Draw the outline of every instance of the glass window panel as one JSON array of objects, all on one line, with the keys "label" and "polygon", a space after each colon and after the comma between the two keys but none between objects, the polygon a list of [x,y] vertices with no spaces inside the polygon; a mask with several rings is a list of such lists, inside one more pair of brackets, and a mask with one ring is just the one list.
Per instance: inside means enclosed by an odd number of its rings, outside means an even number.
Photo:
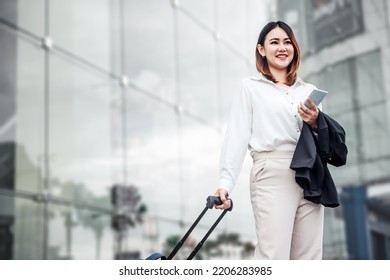
[{"label": "glass window panel", "polygon": [[14,232],[13,230],[15,218],[14,207],[15,202],[13,197],[8,196],[4,196],[0,189],[0,259],[2,260],[13,259],[14,255]]},{"label": "glass window panel", "polygon": [[38,49],[22,40],[18,40],[17,51],[15,59],[17,67],[16,78],[16,110],[15,114],[16,134],[16,162],[15,167],[16,171],[14,175],[16,182],[16,189],[31,191],[35,192],[41,190],[43,181],[42,177],[44,144],[44,118],[45,114],[44,101],[44,53],[42,49]]},{"label": "glass window panel", "polygon": [[329,96],[326,97],[326,106],[328,112],[334,115],[351,112],[353,109],[352,94],[355,94],[352,84],[353,78],[350,76],[354,74],[350,70],[350,65],[351,61],[347,59],[347,61],[337,64],[325,69],[324,72],[325,77],[324,90],[327,90],[329,92]]},{"label": "glass window panel", "polygon": [[305,78],[303,78],[304,80],[305,81],[312,84],[321,89],[323,88],[325,89],[326,87],[321,86],[321,83],[320,83],[324,75],[323,76],[323,72],[316,74],[312,74]]},{"label": "glass window panel", "polygon": [[43,36],[44,32],[44,28],[45,18],[44,14],[45,10],[45,0],[2,0],[0,3],[0,17],[6,21],[30,32],[37,36]]},{"label": "glass window panel", "polygon": [[149,215],[162,215],[166,217],[174,218],[179,216],[180,206],[179,172],[180,168],[179,155],[179,137],[177,127],[177,116],[173,108],[160,103],[146,96],[142,93],[134,90],[129,89],[127,96],[126,111],[126,142],[127,150],[126,154],[127,162],[127,182],[137,188],[142,196],[142,201],[147,205]]},{"label": "glass window panel", "polygon": [[[115,81],[100,77],[94,73],[87,71],[52,55],[50,63],[51,73],[50,77],[49,124],[49,157],[51,181],[51,189],[54,195],[69,199],[86,200],[93,202],[95,198],[109,196],[109,188],[116,182],[113,176],[115,162],[112,146],[117,129],[111,117],[117,108],[113,106],[112,100],[118,98],[119,88]],[[105,205],[99,205],[109,207],[108,201]]]},{"label": "glass window panel", "polygon": [[113,27],[118,25],[115,22],[116,18],[112,18],[113,15],[112,10],[116,5],[116,1],[102,0],[70,0],[66,1],[58,0],[54,0],[50,2],[50,32],[55,45],[65,49],[70,52],[85,59],[103,69],[109,71],[112,66],[111,50],[116,45],[112,38],[117,38],[115,33],[119,31]]},{"label": "glass window panel", "polygon": [[384,158],[379,157],[368,161],[361,164],[362,175],[365,181],[376,181],[381,179],[379,178],[388,178],[389,176],[389,171],[390,161],[388,157]]},{"label": "glass window panel", "polygon": [[390,151],[388,143],[389,136],[389,132],[387,128],[386,103],[382,102],[380,104],[374,105],[367,105],[365,109],[360,111],[362,123],[361,125],[363,129],[363,147],[362,151],[365,159],[373,159],[390,154]]},{"label": "glass window panel", "polygon": [[346,252],[345,231],[345,224],[343,220],[336,217],[334,209],[325,208],[324,230],[323,251],[323,259],[342,259],[346,258]]},{"label": "glass window panel", "polygon": [[247,7],[247,1],[224,0],[220,0],[216,2],[217,16],[217,22],[218,30],[223,38],[237,51],[242,54],[246,54],[247,50],[247,44],[246,46],[248,36]]},{"label": "glass window panel", "polygon": [[17,38],[13,32],[7,32],[0,27],[0,49],[3,53],[0,57],[0,188],[6,188],[11,189],[15,188],[15,158],[16,142],[15,138],[16,122],[16,110],[17,72],[17,48],[18,42]]},{"label": "glass window panel", "polygon": [[126,29],[125,38],[126,53],[124,59],[125,59],[126,73],[129,77],[131,81],[141,88],[162,99],[172,103],[176,102],[174,74],[174,60],[173,13],[170,1],[158,1],[150,0],[138,1],[132,0],[130,1],[124,1],[125,19],[124,28]]},{"label": "glass window panel", "polygon": [[214,13],[213,4],[214,1],[201,1],[185,0],[181,0],[177,2],[179,2],[179,6],[184,8],[186,12],[187,12],[191,15],[190,16],[195,18],[196,20],[201,22],[200,24],[207,26],[209,29],[214,30],[214,21],[213,17]]},{"label": "glass window panel", "polygon": [[13,225],[12,229],[13,235],[13,258],[22,260],[39,259],[43,259],[44,230],[43,205],[29,200],[12,197],[9,198],[14,201],[12,203],[14,207],[13,214]]},{"label": "glass window panel", "polygon": [[111,216],[106,214],[83,209],[67,207],[50,204],[49,211],[50,215],[49,224],[49,238],[48,259],[85,259],[89,260],[96,259],[113,259],[114,255],[113,232],[111,228]]},{"label": "glass window panel", "polygon": [[334,44],[345,38],[349,37],[364,30],[363,15],[361,8],[361,1],[342,2],[338,2],[337,5],[332,1],[324,2],[320,0],[307,1],[307,5],[305,5],[308,32],[311,38],[311,44],[315,46],[316,49],[320,49],[328,45]]},{"label": "glass window panel", "polygon": [[377,51],[357,57],[356,62],[358,98],[361,119],[361,123],[363,138],[363,147],[362,151],[366,159],[374,159],[384,155],[390,155],[390,149],[388,143],[389,136],[388,125],[388,118],[386,102],[386,96],[384,88],[383,73],[381,66],[381,55],[379,51]]},{"label": "glass window panel", "polygon": [[185,202],[186,208],[186,217],[192,217],[194,213],[195,209],[199,209],[199,205],[202,206],[208,196],[213,194],[218,185],[218,171],[220,148],[220,135],[216,129],[206,126],[191,118],[183,116],[181,135],[183,149],[182,154],[182,172],[184,197],[189,200]]},{"label": "glass window panel", "polygon": [[180,87],[180,99],[184,109],[189,111],[198,117],[211,123],[217,123],[218,117],[218,110],[216,110],[218,101],[216,82],[216,61],[215,44],[212,36],[184,16],[179,14],[178,20],[179,28],[179,68],[180,78],[179,83]]}]

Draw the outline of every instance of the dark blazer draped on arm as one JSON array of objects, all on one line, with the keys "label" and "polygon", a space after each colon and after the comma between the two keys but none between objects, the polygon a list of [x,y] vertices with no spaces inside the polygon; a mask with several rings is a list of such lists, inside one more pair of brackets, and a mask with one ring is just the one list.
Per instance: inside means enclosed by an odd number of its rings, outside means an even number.
[{"label": "dark blazer draped on arm", "polygon": [[345,141],[345,131],[339,123],[323,112],[319,111],[317,122],[317,128],[315,132],[305,123],[304,123],[290,167],[296,172],[295,177],[297,184],[304,189],[304,198],[314,203],[321,204],[327,207],[335,207],[339,206],[339,201],[336,187],[327,166],[328,163],[334,166],[341,166],[346,164],[348,150]]}]

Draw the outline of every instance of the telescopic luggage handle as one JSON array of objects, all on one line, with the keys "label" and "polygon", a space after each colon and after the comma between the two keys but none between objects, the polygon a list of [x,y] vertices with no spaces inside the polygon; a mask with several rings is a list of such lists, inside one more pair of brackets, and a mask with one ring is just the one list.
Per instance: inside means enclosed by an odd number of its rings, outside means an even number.
[{"label": "telescopic luggage handle", "polygon": [[[208,196],[206,202],[206,206],[204,209],[190,228],[166,259],[171,260],[182,246],[188,237],[207,211],[207,210],[213,208],[215,204],[216,205],[221,205],[222,203],[221,199],[219,197],[215,196]],[[187,260],[191,260],[196,254],[200,249],[209,236],[228,211],[232,211],[233,206],[233,202],[230,198],[230,207],[222,212],[218,218],[203,238],[197,245],[190,255],[188,256]]]}]

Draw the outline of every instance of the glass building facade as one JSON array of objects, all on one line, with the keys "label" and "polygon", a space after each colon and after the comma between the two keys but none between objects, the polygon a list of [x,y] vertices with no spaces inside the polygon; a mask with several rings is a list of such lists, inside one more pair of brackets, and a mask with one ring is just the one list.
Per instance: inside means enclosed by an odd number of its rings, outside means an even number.
[{"label": "glass building facade", "polygon": [[389,202],[390,186],[389,181],[390,151],[388,140],[390,135],[389,118],[390,75],[388,50],[390,37],[389,19],[390,1],[366,1],[306,0],[295,1],[277,0],[277,15],[296,29],[299,41],[303,44],[303,62],[301,74],[303,78],[330,93],[324,101],[324,111],[341,123],[346,131],[349,152],[347,166],[330,169],[344,201],[340,208],[326,210],[327,218],[325,228],[325,254],[328,258],[375,259],[390,259]]},{"label": "glass building facade", "polygon": [[[163,251],[170,237],[182,234],[202,209],[207,196],[213,193],[217,186],[219,150],[232,96],[239,88],[239,79],[255,72],[254,51],[259,30],[268,20],[268,1],[229,1],[223,0],[205,1],[183,0],[178,1],[130,0],[1,0],[0,8],[0,259],[92,259],[141,258],[155,251]],[[241,249],[255,240],[247,183],[250,162],[247,157],[234,197],[238,206],[219,226],[213,238],[219,235],[233,236],[231,252],[222,253],[224,257],[244,258]],[[128,186],[133,190],[127,202],[133,201],[127,216],[134,224],[119,232],[112,226],[118,210],[111,197],[114,186]],[[214,217],[212,212],[192,239],[197,242]],[[138,209],[142,209],[142,220],[137,219]]]}]

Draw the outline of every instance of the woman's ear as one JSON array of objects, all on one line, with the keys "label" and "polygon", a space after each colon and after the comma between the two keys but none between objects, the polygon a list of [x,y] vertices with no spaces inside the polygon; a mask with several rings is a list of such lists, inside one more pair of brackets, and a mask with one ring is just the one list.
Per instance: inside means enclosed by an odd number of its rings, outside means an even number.
[{"label": "woman's ear", "polygon": [[265,55],[264,47],[260,44],[258,44],[257,47],[258,51],[263,58]]}]

